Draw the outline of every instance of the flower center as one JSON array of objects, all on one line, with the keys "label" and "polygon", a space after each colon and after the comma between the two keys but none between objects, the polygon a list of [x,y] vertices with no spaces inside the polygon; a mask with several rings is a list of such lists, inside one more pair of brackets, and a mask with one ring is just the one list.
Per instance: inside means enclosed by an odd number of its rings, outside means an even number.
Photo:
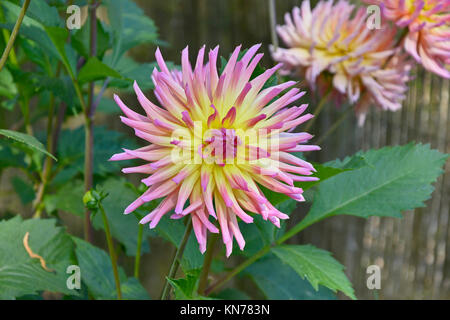
[{"label": "flower center", "polygon": [[219,129],[212,129],[206,132],[206,136],[203,143],[201,147],[201,152],[202,158],[209,158],[209,160],[223,167],[226,163],[233,163],[234,159],[236,158],[238,146],[242,144],[242,141],[236,133],[235,129],[228,129],[223,128]]}]

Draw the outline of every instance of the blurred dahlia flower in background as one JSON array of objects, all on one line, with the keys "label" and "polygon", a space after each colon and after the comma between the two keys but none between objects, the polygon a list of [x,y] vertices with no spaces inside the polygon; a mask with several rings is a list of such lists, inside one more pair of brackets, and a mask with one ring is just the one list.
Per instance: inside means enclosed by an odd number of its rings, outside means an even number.
[{"label": "blurred dahlia flower in background", "polygon": [[418,63],[422,64],[424,68],[444,78],[450,79],[450,0],[365,0],[367,3],[379,5],[382,11],[383,17],[393,22],[399,27],[409,29],[404,41],[404,48]]},{"label": "blurred dahlia flower in background", "polygon": [[155,69],[152,76],[155,86],[154,93],[162,107],[158,106],[147,99],[135,82],[134,87],[145,116],[130,110],[116,95],[115,100],[126,116],[121,118],[123,123],[133,128],[137,136],[147,141],[151,144],[136,150],[126,150],[113,156],[111,160],[141,159],[149,163],[140,166],[122,169],[124,173],[142,173],[151,175],[141,181],[150,188],[126,208],[125,213],[130,213],[145,203],[160,198],[164,198],[157,208],[142,219],[140,223],[150,223],[150,228],[154,228],[163,216],[175,209],[170,218],[177,219],[190,215],[201,252],[206,251],[207,231],[218,234],[219,230],[209,219],[209,215],[218,220],[227,255],[231,254],[234,237],[242,251],[245,241],[239,229],[237,217],[248,224],[254,220],[246,211],[255,213],[279,227],[281,219],[288,219],[287,215],[276,209],[267,199],[261,190],[260,185],[299,201],[304,201],[301,188],[295,186],[293,182],[318,180],[314,177],[309,177],[315,170],[311,164],[290,153],[319,150],[318,146],[304,144],[313,136],[305,132],[297,133],[288,132],[311,118],[310,114],[303,115],[307,105],[285,108],[305,94],[297,88],[291,88],[297,83],[292,81],[265,88],[266,81],[280,68],[280,64],[251,79],[253,72],[264,54],[256,54],[261,45],[255,45],[240,56],[240,46],[235,49],[221,74],[217,70],[218,47],[208,52],[208,63],[204,64],[205,46],[199,51],[194,69],[190,65],[187,47],[182,52],[181,71],[169,71],[158,48],[156,58],[160,71]]},{"label": "blurred dahlia flower in background", "polygon": [[406,55],[401,54],[395,43],[396,29],[385,26],[378,30],[372,30],[367,27],[366,21],[368,15],[365,8],[357,9],[346,0],[341,0],[333,5],[333,1],[320,1],[312,11],[308,0],[307,0],[302,2],[301,8],[295,7],[291,14],[285,13],[285,25],[277,26],[277,31],[287,48],[271,48],[273,59],[285,63],[281,73],[304,76],[312,89],[318,89],[321,94],[331,89],[336,102],[345,97],[353,104],[359,102],[354,109],[362,121],[369,105],[371,103],[385,110],[399,110],[404,99],[411,67]]}]

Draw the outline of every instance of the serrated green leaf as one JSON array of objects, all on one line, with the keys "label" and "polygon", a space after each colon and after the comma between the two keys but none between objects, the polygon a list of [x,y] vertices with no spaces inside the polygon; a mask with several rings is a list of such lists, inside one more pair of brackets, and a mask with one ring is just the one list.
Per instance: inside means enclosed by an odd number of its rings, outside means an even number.
[{"label": "serrated green leaf", "polygon": [[402,211],[410,210],[424,205],[423,202],[429,198],[433,189],[432,184],[442,172],[442,167],[448,157],[435,150],[431,150],[428,145],[419,144],[415,145],[411,143],[405,146],[387,147],[377,150],[369,150],[362,155],[370,165],[356,170],[348,171],[335,176],[320,184],[318,190],[314,196],[314,202],[309,212],[296,228],[303,228],[324,218],[341,214],[353,215],[366,218],[373,215],[382,216],[401,217]]},{"label": "serrated green leaf", "polygon": [[[120,163],[116,162],[108,161],[111,156],[123,148],[133,148],[137,145],[121,133],[116,131],[108,130],[104,127],[96,126],[94,129],[94,139],[95,143],[94,154],[94,174],[103,175],[119,171],[121,167],[131,163],[125,161]],[[64,164],[67,169],[75,167],[79,173],[84,173],[84,158],[85,132],[83,126],[73,130],[66,130],[62,131],[58,144],[58,156],[61,160],[61,164]]]},{"label": "serrated green leaf", "polygon": [[[117,299],[117,296],[113,270],[109,256],[104,250],[98,248],[79,238],[73,237],[76,246],[75,250],[77,258],[81,271],[81,280],[87,287],[92,296],[97,299]],[[149,299],[148,294],[139,282],[134,278],[127,278],[123,269],[119,267],[119,275],[122,293],[124,299]]]},{"label": "serrated green leaf", "polygon": [[350,282],[343,271],[344,267],[332,257],[330,252],[317,248],[311,245],[282,245],[271,249],[274,254],[282,261],[288,265],[303,278],[306,278],[317,292],[320,284],[330,289],[335,292],[338,290],[342,292],[352,299],[356,299],[353,289]]},{"label": "serrated green leaf", "polygon": [[[317,170],[312,177],[318,177],[319,179],[318,181],[314,181],[294,182],[294,185],[301,188],[305,191],[322,182],[332,177],[348,170],[353,170],[350,168],[340,168],[330,167],[318,164],[314,164],[315,169]],[[276,205],[287,202],[294,203],[297,202],[282,193],[275,192],[266,188],[261,186],[262,191],[266,197],[273,205]],[[287,206],[289,204],[284,204]]]},{"label": "serrated green leaf", "polygon": [[[22,220],[21,216],[17,216],[12,219],[0,222],[0,241],[2,245],[0,252],[0,299],[11,299],[28,294],[34,294],[40,291],[44,291],[58,292],[68,294],[77,295],[77,291],[68,289],[66,284],[67,278],[66,270],[68,266],[75,264],[73,245],[71,238],[64,232],[63,228],[55,226],[55,219],[49,219],[44,220],[38,219]],[[40,263],[39,259],[32,259],[25,249],[23,241],[24,237],[27,232],[29,232],[29,246],[35,254],[37,254],[44,258],[47,267],[54,270],[54,272],[50,272],[43,269]]]},{"label": "serrated green leaf", "polygon": [[259,260],[244,270],[244,274],[250,276],[255,283],[264,294],[267,299],[274,300],[324,300],[337,299],[334,293],[325,287],[319,286],[316,292],[309,282],[303,279],[289,266],[283,263],[279,258],[272,254],[270,254]]},{"label": "serrated green leaf", "polygon": [[114,57],[112,66],[114,67],[119,60],[120,57],[128,50],[138,45],[146,43],[151,43],[157,40],[158,35],[156,26],[152,20],[144,14],[144,12],[132,0],[106,0],[104,3],[108,10],[108,14],[111,25],[111,32],[113,36],[113,51]]},{"label": "serrated green leaf", "polygon": [[98,80],[104,79],[108,77],[117,78],[122,78],[122,76],[116,71],[100,61],[99,61],[97,57],[91,57],[84,66],[83,66],[78,75],[78,81],[81,83],[85,83]]},{"label": "serrated green leaf", "polygon": [[68,46],[66,42],[68,38],[68,34],[69,34],[67,29],[58,27],[46,26],[44,29],[48,36],[52,42],[58,53],[61,61],[72,78],[75,78],[75,74],[74,70],[76,69],[74,58],[74,53],[72,47]]},{"label": "serrated green leaf", "polygon": [[26,13],[26,15],[38,21],[44,25],[51,26],[57,26],[61,24],[61,20],[59,16],[57,8],[53,6],[48,5],[46,1],[42,0],[34,0],[31,1]]},{"label": "serrated green leaf", "polygon": [[170,285],[174,288],[175,292],[175,298],[178,300],[210,300],[214,298],[209,298],[204,296],[198,295],[197,291],[198,287],[198,282],[201,271],[201,269],[196,269],[186,273],[186,278],[174,279],[167,278]]},{"label": "serrated green leaf", "polygon": [[56,161],[57,161],[56,157],[55,157],[46,150],[43,144],[34,137],[30,135],[23,133],[15,131],[3,129],[0,129],[0,135],[2,135],[6,137],[19,142],[25,145],[32,150],[41,152],[51,157]]}]

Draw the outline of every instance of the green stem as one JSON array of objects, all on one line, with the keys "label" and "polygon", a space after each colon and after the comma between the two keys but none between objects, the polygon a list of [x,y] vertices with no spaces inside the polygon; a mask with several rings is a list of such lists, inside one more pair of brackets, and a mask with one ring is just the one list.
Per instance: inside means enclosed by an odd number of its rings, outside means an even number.
[{"label": "green stem", "polygon": [[166,276],[164,287],[161,296],[161,300],[167,300],[170,292],[170,285],[168,281],[168,279],[173,279],[177,273],[181,258],[182,258],[184,250],[188,241],[190,234],[192,230],[192,222],[190,217],[189,216],[189,220],[185,230],[185,232],[182,239],[180,244],[177,249],[174,257],[167,277]]},{"label": "green stem", "polygon": [[141,251],[143,236],[143,230],[144,226],[143,224],[139,224],[138,230],[137,247],[135,260],[134,273],[134,277],[137,279],[139,279],[140,259],[141,255]]},{"label": "green stem", "polygon": [[[93,162],[94,140],[94,136],[93,132],[94,126],[94,115],[92,111],[92,108],[94,96],[94,82],[89,83],[88,100],[88,106],[84,108],[85,122],[85,155],[84,174],[85,190],[86,192],[92,189],[93,185]],[[97,55],[97,19],[96,14],[97,4],[97,0],[90,0],[90,56],[93,57]],[[85,219],[84,223],[85,231],[85,239],[91,243],[92,238],[92,228],[90,216],[91,215],[90,211],[86,209],[85,212]]]},{"label": "green stem", "polygon": [[120,281],[117,264],[117,256],[115,251],[112,237],[110,232],[109,225],[105,211],[101,203],[99,203],[99,209],[100,209],[104,225],[106,236],[107,243],[109,251],[111,263],[112,263],[113,271],[115,282],[118,300],[122,300],[122,295],[121,290]]},{"label": "green stem", "polygon": [[351,107],[350,107],[346,109],[326,132],[318,139],[316,144],[320,145],[328,136],[336,130],[347,117],[352,109]]},{"label": "green stem", "polygon": [[205,291],[207,284],[208,277],[214,254],[215,245],[218,239],[218,235],[216,234],[212,234],[210,241],[209,241],[205,256],[201,274],[200,277],[198,291],[199,294],[202,295],[206,292]]},{"label": "green stem", "polygon": [[[13,65],[18,66],[18,63],[17,58],[15,53],[14,48],[12,48],[9,56],[10,60]],[[6,43],[8,43],[10,39],[10,34],[8,30],[7,29],[3,29],[2,31],[5,42]],[[1,22],[5,22],[4,14],[2,9],[0,5],[0,20]]]},{"label": "green stem", "polygon": [[6,47],[0,60],[0,71],[2,70],[10,53],[12,49],[19,30],[30,2],[30,0],[25,0],[19,15],[18,20],[17,20],[10,37]]},{"label": "green stem", "polygon": [[331,87],[330,87],[325,94],[321,99],[313,114],[314,116],[313,118],[309,120],[305,128],[305,131],[309,131],[309,129],[310,129],[325,106],[329,96],[330,95],[332,90]]},{"label": "green stem", "polygon": [[[36,198],[33,204],[34,212],[33,218],[40,218],[43,208],[41,204],[43,198],[45,193],[45,190],[51,169],[53,159],[48,155],[45,160],[44,165],[41,182],[37,190]],[[52,93],[50,100],[48,113],[47,126],[47,149],[50,154],[53,154],[53,118],[54,114],[55,98]]]}]

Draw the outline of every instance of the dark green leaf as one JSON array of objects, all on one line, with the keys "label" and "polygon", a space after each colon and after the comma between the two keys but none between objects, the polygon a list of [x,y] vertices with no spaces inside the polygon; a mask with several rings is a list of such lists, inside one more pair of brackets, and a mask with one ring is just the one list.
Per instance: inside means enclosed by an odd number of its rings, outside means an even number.
[{"label": "dark green leaf", "polygon": [[289,266],[283,263],[279,258],[272,254],[270,254],[259,260],[247,268],[244,272],[246,275],[250,276],[255,283],[265,295],[267,299],[274,300],[294,300],[337,299],[334,293],[330,290],[324,287],[320,286],[318,291],[315,290],[308,281],[303,279]]},{"label": "dark green leaf", "polygon": [[327,217],[342,214],[353,215],[366,218],[373,215],[384,216],[401,217],[402,211],[410,210],[424,205],[423,202],[429,198],[433,189],[432,184],[442,172],[442,167],[448,157],[435,150],[431,150],[428,145],[419,144],[415,145],[411,143],[405,146],[387,147],[377,150],[370,150],[362,155],[370,165],[342,173],[321,183],[314,197],[314,202],[310,211],[300,224],[302,228]]},{"label": "dark green leaf", "polygon": [[48,152],[47,151],[41,142],[39,141],[34,137],[27,134],[15,131],[3,129],[0,129],[0,135],[2,135],[6,137],[19,142],[23,144],[29,148],[29,149],[43,153],[51,157],[55,160],[57,160],[53,155]]},{"label": "dark green leaf", "polygon": [[[0,222],[0,241],[2,244],[2,250],[0,250],[0,299],[11,299],[22,296],[26,294],[33,294],[43,291],[59,292],[67,294],[77,295],[77,291],[68,289],[66,284],[67,278],[66,270],[68,266],[75,264],[73,249],[73,243],[70,237],[66,234],[62,228],[55,226],[55,220],[51,219],[42,220],[38,219],[22,220],[21,216],[17,216],[12,219]],[[24,237],[27,232],[29,232],[29,246],[34,253],[40,255],[45,261],[47,267],[54,270],[54,272],[49,272],[42,268],[39,259],[32,259],[25,249],[23,241]]]},{"label": "dark green leaf", "polygon": [[156,27],[153,21],[145,15],[143,11],[136,5],[134,1],[128,0],[107,0],[104,2],[107,7],[108,11],[109,20],[111,24],[111,30],[113,37],[113,51],[114,57],[112,66],[114,67],[119,60],[120,57],[128,50],[140,44],[156,42],[158,36]]},{"label": "dark green leaf", "polygon": [[[121,163],[108,161],[111,156],[116,153],[121,152],[121,148],[133,148],[136,146],[134,142],[129,140],[126,136],[119,132],[105,129],[104,127],[96,126],[94,130],[94,139],[95,143],[94,156],[94,173],[100,175],[106,175],[106,174],[119,171],[121,167],[129,165],[131,163],[123,160]],[[84,157],[85,135],[84,128],[82,127],[73,130],[66,130],[62,131],[58,144],[58,156],[61,160],[61,164],[64,164],[66,168],[71,168],[75,167],[79,173],[84,173]]]},{"label": "dark green leaf", "polygon": [[85,83],[98,80],[104,79],[108,77],[119,78],[123,77],[116,71],[99,61],[97,57],[91,57],[84,66],[83,66],[78,75],[78,79],[80,83]]},{"label": "dark green leaf", "polygon": [[[73,237],[76,246],[75,250],[77,258],[81,271],[81,280],[87,287],[92,296],[97,299],[117,299],[116,287],[114,277],[111,261],[107,253],[103,250],[94,246],[83,240]],[[139,282],[134,278],[127,278],[123,269],[119,267],[119,275],[122,293],[124,299],[149,299],[148,294]]]},{"label": "dark green leaf", "polygon": [[304,279],[305,277],[317,292],[320,284],[336,292],[337,290],[341,291],[352,299],[356,299],[353,289],[350,282],[343,271],[344,267],[332,257],[330,252],[322,250],[310,245],[284,245],[272,248],[272,252],[280,259],[289,266]]}]

